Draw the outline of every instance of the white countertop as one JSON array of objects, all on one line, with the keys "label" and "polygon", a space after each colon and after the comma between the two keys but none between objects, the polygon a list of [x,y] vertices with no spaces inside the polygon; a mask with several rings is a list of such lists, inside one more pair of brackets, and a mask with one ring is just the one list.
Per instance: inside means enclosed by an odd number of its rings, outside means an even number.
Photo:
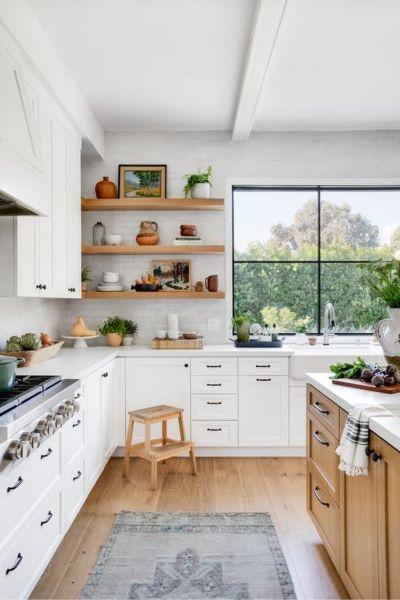
[{"label": "white countertop", "polygon": [[400,451],[400,393],[396,394],[383,394],[378,392],[368,391],[338,385],[334,384],[330,378],[329,373],[308,373],[306,376],[307,382],[311,384],[345,410],[349,411],[358,404],[372,403],[370,404],[382,406],[395,413],[393,416],[371,417],[369,425],[371,430],[398,450]]}]

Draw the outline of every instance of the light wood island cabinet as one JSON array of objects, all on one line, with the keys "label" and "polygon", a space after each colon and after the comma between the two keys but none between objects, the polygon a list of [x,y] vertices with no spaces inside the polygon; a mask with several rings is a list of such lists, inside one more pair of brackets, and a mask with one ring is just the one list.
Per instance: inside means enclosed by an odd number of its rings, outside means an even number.
[{"label": "light wood island cabinet", "polygon": [[307,396],[307,509],[342,580],[352,598],[400,598],[400,452],[371,431],[369,443],[369,476],[350,477],[337,470],[338,458],[335,452],[347,416],[346,412],[312,386],[308,384]]}]

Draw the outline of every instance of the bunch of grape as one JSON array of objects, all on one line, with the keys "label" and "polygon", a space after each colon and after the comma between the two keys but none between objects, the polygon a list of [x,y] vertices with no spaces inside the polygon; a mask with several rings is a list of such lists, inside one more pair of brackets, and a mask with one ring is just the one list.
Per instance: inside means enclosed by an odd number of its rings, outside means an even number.
[{"label": "bunch of grape", "polygon": [[400,372],[397,366],[392,364],[388,364],[387,366],[380,366],[376,363],[368,363],[361,373],[361,379],[367,382],[371,382],[374,386],[379,387],[386,386],[390,386],[400,382]]}]

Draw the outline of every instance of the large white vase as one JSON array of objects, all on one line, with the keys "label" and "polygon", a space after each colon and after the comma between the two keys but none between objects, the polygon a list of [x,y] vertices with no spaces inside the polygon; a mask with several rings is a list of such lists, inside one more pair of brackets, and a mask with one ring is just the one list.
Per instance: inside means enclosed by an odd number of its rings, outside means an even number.
[{"label": "large white vase", "polygon": [[191,197],[194,198],[209,198],[210,196],[210,192],[211,188],[210,183],[198,183],[192,188],[191,193]]},{"label": "large white vase", "polygon": [[386,359],[388,363],[392,363],[400,367],[400,308],[396,308],[392,309],[389,309],[389,318],[379,321],[376,327],[376,334],[384,353]]}]

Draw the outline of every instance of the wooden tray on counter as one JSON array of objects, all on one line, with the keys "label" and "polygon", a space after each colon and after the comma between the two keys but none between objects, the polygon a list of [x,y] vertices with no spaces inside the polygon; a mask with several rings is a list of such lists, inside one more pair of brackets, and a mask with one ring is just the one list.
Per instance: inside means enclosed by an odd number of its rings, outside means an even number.
[{"label": "wooden tray on counter", "polygon": [[358,379],[343,378],[341,379],[332,379],[333,384],[339,385],[381,393],[387,394],[391,394],[400,393],[400,384],[396,384],[392,386],[387,386],[377,387],[372,384],[373,383],[362,381]]},{"label": "wooden tray on counter", "polygon": [[204,340],[203,336],[195,339],[188,339],[180,338],[175,340],[169,339],[164,339],[154,338],[152,341],[152,349],[169,350],[191,350],[195,349],[202,350],[203,348]]},{"label": "wooden tray on counter", "polygon": [[34,365],[48,360],[56,356],[64,343],[64,341],[58,341],[60,342],[55,342],[49,346],[45,346],[39,349],[35,350],[24,351],[16,352],[3,352],[3,354],[10,356],[25,358],[25,362],[17,366],[22,367],[29,367]]}]

